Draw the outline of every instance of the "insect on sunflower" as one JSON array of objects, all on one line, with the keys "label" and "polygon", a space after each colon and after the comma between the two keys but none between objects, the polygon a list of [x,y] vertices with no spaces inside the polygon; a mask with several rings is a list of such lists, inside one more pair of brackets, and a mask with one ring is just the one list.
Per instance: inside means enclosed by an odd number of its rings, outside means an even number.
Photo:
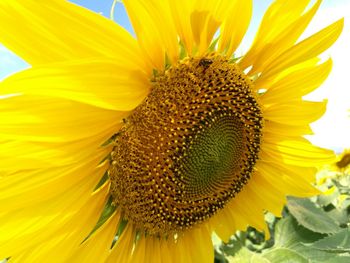
[{"label": "insect on sunflower", "polygon": [[331,69],[331,59],[321,63],[317,56],[333,44],[341,32],[343,24],[342,19],[303,40],[298,40],[322,1],[310,5],[310,0],[276,0],[267,10],[251,48],[242,58],[235,59],[234,53],[246,32],[252,14],[252,1],[227,0],[217,1],[123,0],[136,34],[136,38],[114,22],[92,12],[62,0],[1,0],[0,5],[0,42],[27,61],[32,67],[11,76],[1,82],[0,119],[0,189],[1,218],[0,229],[0,258],[9,258],[15,262],[87,262],[213,262],[212,232],[225,241],[235,230],[245,229],[248,224],[267,233],[263,218],[264,210],[279,215],[286,195],[309,196],[318,193],[312,186],[316,166],[333,161],[333,152],[313,146],[302,136],[311,133],[309,124],[321,117],[327,107],[325,102],[304,101],[302,97],[316,88],[325,80]]}]

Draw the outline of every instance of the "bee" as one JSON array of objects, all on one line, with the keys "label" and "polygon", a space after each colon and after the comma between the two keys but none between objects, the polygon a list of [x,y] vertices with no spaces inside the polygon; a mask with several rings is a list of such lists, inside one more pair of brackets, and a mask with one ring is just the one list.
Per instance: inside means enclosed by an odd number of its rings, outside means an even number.
[{"label": "bee", "polygon": [[213,62],[211,59],[203,58],[199,61],[199,66],[203,67],[206,71],[207,67],[208,69],[209,67]]}]

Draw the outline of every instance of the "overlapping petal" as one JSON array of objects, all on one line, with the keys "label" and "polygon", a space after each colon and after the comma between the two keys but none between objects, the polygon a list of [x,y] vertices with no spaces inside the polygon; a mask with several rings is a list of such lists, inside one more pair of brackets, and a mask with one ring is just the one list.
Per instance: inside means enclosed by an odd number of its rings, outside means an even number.
[{"label": "overlapping petal", "polygon": [[4,96],[14,94],[40,96],[44,96],[52,98],[61,98],[72,101],[76,101],[103,109],[121,111],[129,111],[135,108],[145,97],[149,93],[150,85],[147,78],[144,74],[140,65],[135,66],[129,58],[118,59],[112,58],[93,58],[91,59],[73,60],[39,66],[25,70],[11,76],[0,83],[0,95]]},{"label": "overlapping petal", "polygon": [[127,58],[137,64],[142,64],[143,62],[140,55],[136,40],[123,28],[109,20],[93,12],[70,3],[68,1],[56,0],[47,1],[43,0],[30,0],[22,1],[2,0],[0,4],[0,42],[20,56],[32,65],[72,59],[104,56],[102,57]]}]

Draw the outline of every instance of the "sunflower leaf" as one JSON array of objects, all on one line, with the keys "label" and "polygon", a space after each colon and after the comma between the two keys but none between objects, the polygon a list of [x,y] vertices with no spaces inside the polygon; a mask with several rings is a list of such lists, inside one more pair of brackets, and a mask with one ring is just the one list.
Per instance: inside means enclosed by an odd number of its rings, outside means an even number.
[{"label": "sunflower leaf", "polygon": [[263,258],[260,254],[252,252],[248,249],[247,248],[243,248],[239,251],[240,252],[233,257],[232,256],[228,257],[227,258],[229,262],[230,263],[273,263],[267,259]]},{"label": "sunflower leaf", "polygon": [[292,262],[305,263],[309,263],[310,261],[305,257],[296,251],[291,250],[286,248],[277,248],[269,251],[265,253],[263,257],[269,260],[268,262],[278,262],[283,263]]},{"label": "sunflower leaf", "polygon": [[[312,247],[312,244],[327,236],[324,234],[312,232],[312,231],[298,224],[295,218],[290,215],[280,220],[276,225],[275,236],[275,246],[271,250],[275,249],[280,248],[288,249],[309,260],[308,262],[328,262],[328,260],[334,257],[334,254],[328,253]],[[300,262],[298,261],[290,261],[293,262]],[[279,262],[278,260],[273,262]]]},{"label": "sunflower leaf", "polygon": [[313,243],[312,246],[313,248],[329,252],[336,253],[343,253],[350,252],[350,229],[343,229],[343,230],[333,235],[329,236],[326,237]]},{"label": "sunflower leaf", "polygon": [[313,203],[308,199],[304,199],[289,197],[287,205],[289,212],[295,217],[299,224],[312,231],[318,233],[325,233],[329,234],[331,233],[335,233],[341,230],[338,223],[325,212],[320,208],[316,207],[314,203]]}]

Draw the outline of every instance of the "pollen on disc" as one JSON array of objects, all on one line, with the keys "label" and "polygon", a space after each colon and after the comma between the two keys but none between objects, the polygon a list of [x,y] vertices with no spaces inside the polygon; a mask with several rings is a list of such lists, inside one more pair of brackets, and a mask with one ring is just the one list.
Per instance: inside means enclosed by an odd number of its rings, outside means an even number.
[{"label": "pollen on disc", "polygon": [[237,66],[226,58],[219,55],[209,55],[205,57],[185,59],[153,79],[151,92],[144,101],[133,111],[116,137],[109,172],[111,183],[111,191],[115,204],[121,208],[126,219],[130,220],[138,229],[151,235],[164,236],[189,228],[211,217],[242,189],[251,176],[259,154],[263,122],[261,111],[252,88],[251,82]]}]

